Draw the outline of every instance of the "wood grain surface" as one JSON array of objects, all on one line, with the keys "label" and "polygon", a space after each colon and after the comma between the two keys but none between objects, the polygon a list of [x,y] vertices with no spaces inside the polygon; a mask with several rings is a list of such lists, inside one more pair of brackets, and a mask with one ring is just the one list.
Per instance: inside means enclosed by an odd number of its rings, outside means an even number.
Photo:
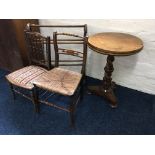
[{"label": "wood grain surface", "polygon": [[142,50],[143,46],[143,43],[141,39],[135,36],[128,34],[122,33],[110,32],[106,32],[104,33],[100,33],[90,36],[89,35],[88,42],[88,46],[93,50],[97,52],[102,54],[115,55],[129,55],[134,54]]}]

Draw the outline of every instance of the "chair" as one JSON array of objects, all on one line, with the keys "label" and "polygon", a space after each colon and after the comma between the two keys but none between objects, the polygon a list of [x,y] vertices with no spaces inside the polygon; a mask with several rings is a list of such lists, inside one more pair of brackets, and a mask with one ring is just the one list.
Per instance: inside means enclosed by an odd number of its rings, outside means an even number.
[{"label": "chair", "polygon": [[[70,113],[70,119],[72,127],[74,124],[74,114],[76,105],[81,97],[82,100],[83,94],[83,88],[84,84],[86,63],[87,53],[87,37],[82,37],[78,35],[65,33],[59,33],[55,32],[54,31],[53,36],[55,55],[55,68],[47,72],[40,77],[40,78],[33,81],[34,86],[37,98],[37,100],[35,100],[36,103],[39,107],[39,102],[44,103],[48,105],[53,106],[60,109]],[[55,103],[49,102],[49,98],[55,94],[59,94],[62,95],[66,97],[68,96],[70,100],[69,101],[69,105],[67,108],[59,105]],[[40,98],[38,92],[39,89],[42,89],[52,93],[53,94],[43,99]],[[81,73],[80,73],[63,68],[59,66],[81,66]],[[66,48],[66,45],[71,47],[71,44],[74,48],[76,48],[72,45],[81,46],[82,50],[80,51],[74,50],[69,47]],[[69,60],[63,59],[59,60],[61,55],[65,55],[70,56],[75,58],[74,60],[70,58]],[[60,41],[63,40],[63,42]]]},{"label": "chair", "polygon": [[[87,26],[86,24],[80,25],[67,25],[69,24],[65,25],[63,24],[62,26],[61,24],[55,25],[48,25],[34,24],[28,23],[26,27],[28,31],[35,32],[40,32],[47,33],[48,31],[48,35],[50,35],[51,42],[49,43],[53,44],[53,35],[52,37],[54,31],[61,33],[63,32],[68,33],[75,33],[85,37],[87,34]],[[52,67],[54,67],[55,61],[54,56],[55,58],[54,54],[54,52],[55,54],[53,46],[51,46],[51,63]],[[64,39],[60,39],[59,42],[63,43]]]},{"label": "chair", "polygon": [[38,78],[42,75],[47,72],[47,70],[53,68],[51,67],[50,48],[50,37],[45,37],[40,34],[41,33],[35,32],[31,32],[27,30],[24,31],[24,32],[28,47],[29,51],[29,55],[30,65],[22,68],[11,73],[6,76],[6,78],[8,81],[10,85],[13,95],[13,99],[15,99],[15,93],[21,94],[24,97],[33,101],[35,107],[35,111],[37,112],[39,111],[38,107],[39,106],[35,104],[36,97],[35,94],[34,90],[35,91],[34,87],[32,83],[34,80]]}]

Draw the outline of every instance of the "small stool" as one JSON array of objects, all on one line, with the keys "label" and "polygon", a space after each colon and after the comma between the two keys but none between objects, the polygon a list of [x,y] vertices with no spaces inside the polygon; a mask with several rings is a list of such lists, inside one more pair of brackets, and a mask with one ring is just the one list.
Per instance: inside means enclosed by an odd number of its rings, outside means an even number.
[{"label": "small stool", "polygon": [[88,89],[89,89],[91,93],[101,96],[102,96],[109,100],[110,102],[111,107],[117,107],[117,99],[113,91],[115,84],[112,80],[111,76],[114,69],[113,66],[114,56],[128,56],[134,54],[141,51],[143,48],[143,44],[142,40],[135,36],[129,34],[121,33],[109,32],[105,32],[107,33],[99,33],[88,37],[88,45],[92,50],[101,54],[108,55],[107,58],[107,62],[105,68],[104,67],[105,72],[101,86],[89,86]]}]

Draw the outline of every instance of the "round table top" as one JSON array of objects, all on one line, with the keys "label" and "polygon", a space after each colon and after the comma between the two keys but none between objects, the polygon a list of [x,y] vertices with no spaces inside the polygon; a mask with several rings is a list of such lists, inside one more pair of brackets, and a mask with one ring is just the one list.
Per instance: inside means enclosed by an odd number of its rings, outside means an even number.
[{"label": "round table top", "polygon": [[125,55],[129,55],[134,54],[142,50],[143,46],[143,44],[142,40],[135,36],[129,34],[123,33],[110,32],[106,32],[104,33],[99,33],[88,37],[88,46],[93,50],[97,52],[102,54],[113,55],[118,55],[122,56]]}]

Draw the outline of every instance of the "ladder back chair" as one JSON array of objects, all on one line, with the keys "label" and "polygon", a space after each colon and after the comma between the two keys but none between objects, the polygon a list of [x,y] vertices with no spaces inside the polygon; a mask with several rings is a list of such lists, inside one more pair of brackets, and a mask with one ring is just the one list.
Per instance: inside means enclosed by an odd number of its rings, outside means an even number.
[{"label": "ladder back chair", "polygon": [[[74,124],[74,114],[76,105],[78,102],[81,97],[82,99],[83,93],[83,83],[85,75],[86,66],[87,50],[87,37],[73,34],[65,33],[60,33],[54,32],[53,34],[53,38],[55,54],[55,68],[47,72],[38,79],[34,80],[33,82],[37,98],[36,103],[34,104],[38,105],[38,110],[39,108],[39,102],[44,103],[48,105],[53,106],[60,109],[70,113],[70,119],[72,127]],[[50,102],[49,99],[58,94],[59,94],[66,97],[69,97],[69,102],[67,107],[61,106],[56,103],[58,101],[52,102]],[[62,68],[62,67],[59,66],[81,66],[81,73],[77,72]],[[43,99],[39,97],[38,89],[42,89],[47,91],[51,93],[50,94],[49,96]],[[66,60],[60,59],[60,55],[66,55],[70,57],[75,57],[74,61],[70,59]],[[70,49],[71,44],[72,45],[76,45],[81,46],[81,51]],[[66,45],[67,43],[68,47],[66,48],[65,44]],[[75,48],[74,46],[71,48]],[[83,34],[86,35],[86,33]]]},{"label": "ladder back chair", "polygon": [[[77,25],[63,25],[65,24],[61,25],[62,24],[58,25],[56,24],[50,25],[32,24],[28,23],[27,26],[27,30],[34,32],[42,32],[46,34],[47,34],[48,31],[48,35],[51,34],[50,37],[51,41],[50,42],[51,46],[52,44],[51,49],[51,64],[53,68],[55,63],[55,61],[54,57],[55,59],[53,44],[53,32],[57,32],[60,33],[64,32],[67,33],[71,33],[71,32],[75,34],[75,33],[80,35],[84,37],[87,35],[87,25],[85,24],[81,25],[75,24]],[[67,44],[69,43],[65,40],[67,39],[63,39],[59,38],[61,39],[58,41],[61,45],[63,43]]]},{"label": "ladder back chair", "polygon": [[33,101],[35,107],[35,111],[38,112],[35,104],[36,102],[35,101],[36,99],[34,87],[32,83],[34,80],[38,78],[42,75],[47,72],[47,70],[51,69],[50,47],[50,37],[45,37],[40,34],[41,33],[36,32],[32,32],[26,29],[24,32],[27,45],[28,46],[30,65],[22,68],[11,73],[6,76],[6,78],[11,88],[13,95],[13,99],[15,99],[15,95],[16,93],[21,95],[26,98],[32,100],[32,103]]}]

